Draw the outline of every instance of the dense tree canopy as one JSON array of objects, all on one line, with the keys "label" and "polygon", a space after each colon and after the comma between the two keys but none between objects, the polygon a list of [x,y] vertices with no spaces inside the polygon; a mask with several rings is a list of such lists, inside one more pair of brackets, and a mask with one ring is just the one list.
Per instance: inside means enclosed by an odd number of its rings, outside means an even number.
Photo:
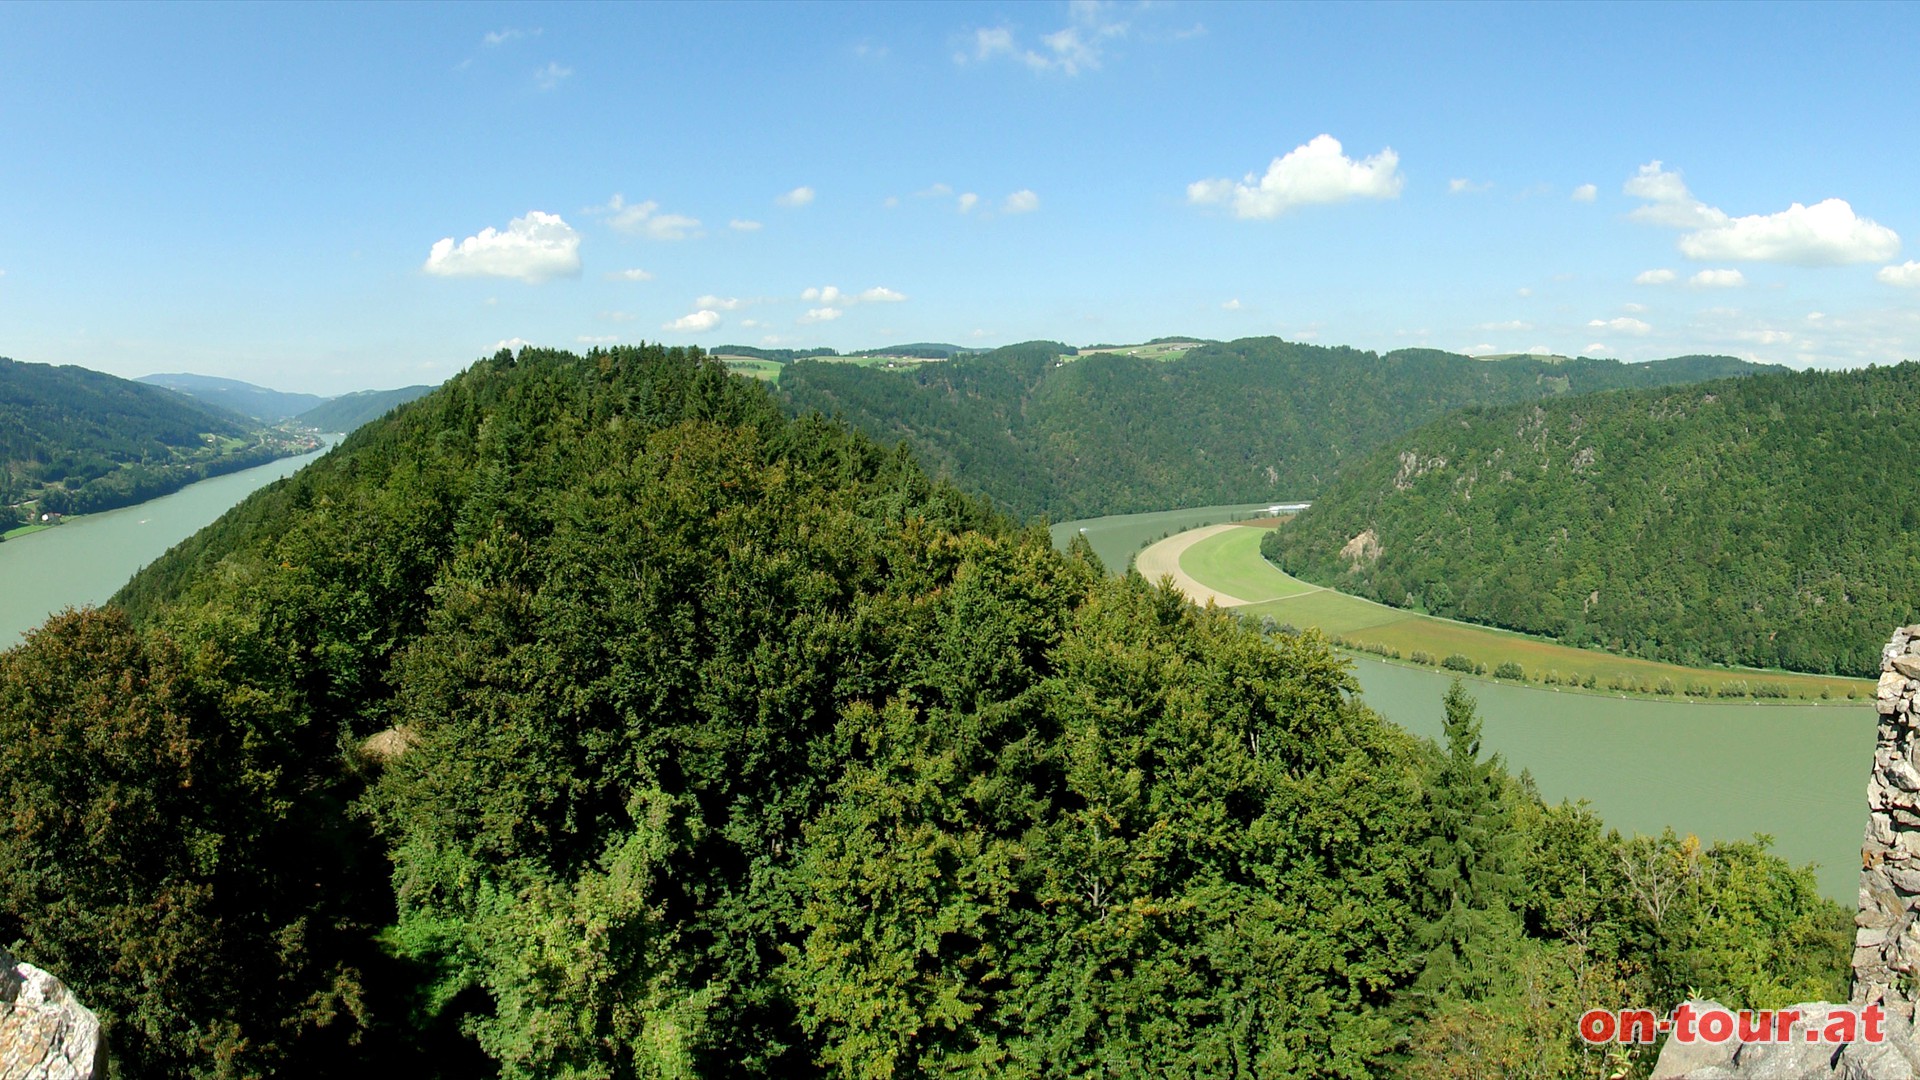
[{"label": "dense tree canopy", "polygon": [[696,353],[647,347],[590,353],[503,352],[356,434],[308,469],[257,494],[134,580],[111,609],[58,617],[0,659],[0,935],[101,1005],[122,1070],[143,1077],[331,1076],[373,1068],[426,1077],[1067,1075],[1446,1076],[1459,1060],[1545,1063],[1549,1076],[1605,1076],[1614,1064],[1581,1050],[1572,1020],[1587,1004],[1669,1004],[1691,988],[1742,1005],[1833,995],[1847,958],[1846,915],[1762,847],[1608,835],[1585,809],[1550,805],[1478,753],[1470,700],[1449,700],[1449,749],[1418,742],[1365,708],[1345,664],[1318,635],[1272,635],[1133,576],[1109,578],[1083,543],[1065,554],[921,471],[911,455],[819,418],[784,419],[771,395]]},{"label": "dense tree canopy", "polygon": [[1501,408],[1471,409],[1396,441],[1339,477],[1306,513],[1265,540],[1264,552],[1290,573],[1376,599],[1633,654],[1688,663],[1716,662],[1852,675],[1875,673],[1885,628],[1914,621],[1917,608],[1909,584],[1920,576],[1920,508],[1909,495],[1911,465],[1920,455],[1911,419],[1920,404],[1920,363],[1858,371],[1778,373],[1674,389],[1641,390]]},{"label": "dense tree canopy", "polygon": [[1312,497],[1331,481],[1337,469],[1424,423],[1464,406],[1535,400],[1621,387],[1684,383],[1760,370],[1760,366],[1727,357],[1692,356],[1641,364],[1587,358],[1555,361],[1525,357],[1488,361],[1431,350],[1405,350],[1384,354],[1254,338],[1203,345],[1170,362],[1111,353],[1082,355],[1059,343],[1035,342],[895,372],[824,362],[795,362],[783,372],[779,386],[788,410],[838,416],[879,440],[910,442],[928,468],[1024,517],[1044,513],[1056,520],[1187,506]]}]

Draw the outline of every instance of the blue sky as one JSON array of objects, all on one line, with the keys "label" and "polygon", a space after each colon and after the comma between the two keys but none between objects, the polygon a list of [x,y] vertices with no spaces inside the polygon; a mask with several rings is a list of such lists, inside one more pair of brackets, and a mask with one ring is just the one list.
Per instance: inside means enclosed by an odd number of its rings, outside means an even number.
[{"label": "blue sky", "polygon": [[1260,334],[1382,350],[1417,345],[1483,353],[1537,349],[1638,359],[1705,351],[1825,368],[1920,357],[1920,5],[973,5],[0,6],[0,355],[135,375],[182,369],[322,394],[441,379],[507,340],[581,349],[602,341],[866,347],[926,339],[984,346],[1041,337],[1088,345],[1183,333],[1223,338]]}]

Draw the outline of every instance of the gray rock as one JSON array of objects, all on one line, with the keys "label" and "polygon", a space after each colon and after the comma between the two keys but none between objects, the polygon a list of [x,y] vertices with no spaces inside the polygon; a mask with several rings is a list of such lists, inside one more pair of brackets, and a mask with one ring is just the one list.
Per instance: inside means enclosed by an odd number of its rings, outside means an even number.
[{"label": "gray rock", "polygon": [[87,1080],[104,1075],[104,1058],[99,1037],[99,1024],[93,1013],[79,1003],[58,979],[38,968],[18,961],[4,949],[0,947],[0,1080]]}]

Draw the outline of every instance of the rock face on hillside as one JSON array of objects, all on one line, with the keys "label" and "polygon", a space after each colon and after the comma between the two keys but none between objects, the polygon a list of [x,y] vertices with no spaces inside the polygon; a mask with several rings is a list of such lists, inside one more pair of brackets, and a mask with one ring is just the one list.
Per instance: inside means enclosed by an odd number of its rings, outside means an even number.
[{"label": "rock face on hillside", "polygon": [[4,948],[0,948],[0,1080],[89,1080],[104,1073],[97,1017],[80,1004],[59,980],[37,967],[16,961]]},{"label": "rock face on hillside", "polygon": [[[1920,812],[1920,624],[1897,629],[1882,653],[1882,670],[1877,693],[1878,739],[1867,787],[1868,821],[1863,841],[1851,1003],[1856,1008],[1877,1003],[1886,1009],[1886,1040],[1879,1044],[1805,1043],[1797,1026],[1792,1040],[1784,1043],[1680,1043],[1669,1038],[1652,1073],[1655,1080],[1739,1080],[1743,1078],[1843,1078],[1847,1080],[1913,1080],[1920,1077],[1920,1044],[1914,1037],[1915,1006],[1912,993],[1920,967]],[[1814,1003],[1796,1006],[1819,1028],[1832,1005]],[[1694,1011],[1719,1006],[1700,1001]]]}]

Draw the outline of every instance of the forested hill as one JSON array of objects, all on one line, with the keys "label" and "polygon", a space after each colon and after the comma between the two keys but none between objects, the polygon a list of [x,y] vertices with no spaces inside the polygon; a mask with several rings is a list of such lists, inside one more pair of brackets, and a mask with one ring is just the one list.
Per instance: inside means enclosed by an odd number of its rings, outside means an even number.
[{"label": "forested hill", "polygon": [[164,389],[78,367],[23,363],[0,357],[0,532],[29,510],[66,513],[107,509],[163,494],[205,476],[264,462],[295,448],[252,429],[244,418]]},{"label": "forested hill", "polygon": [[1481,755],[1470,701],[1451,696],[1446,750],[1417,743],[1364,708],[1344,664],[1317,635],[1274,636],[1051,544],[924,474],[911,457],[820,418],[785,419],[767,391],[693,352],[644,347],[589,354],[502,353],[354,435],[305,470],[258,493],[135,579],[113,609],[61,615],[0,659],[1,938],[102,1012],[118,1075],[154,1078],[397,1076],[459,1078],[928,1075],[1453,1076],[1464,1058],[1488,1074],[1602,1078],[1623,1064],[1579,1045],[1576,1018],[1587,1006],[1668,1008],[1690,991],[1754,1008],[1843,994],[1852,923],[1812,882],[1754,844],[1611,835],[1581,806],[1550,806]]},{"label": "forested hill", "polygon": [[1305,513],[1267,539],[1269,558],[1302,577],[1387,602],[1639,655],[1692,663],[1719,662],[1861,676],[1878,671],[1878,648],[1886,627],[1913,622],[1920,609],[1920,500],[1914,496],[1916,462],[1920,462],[1920,364],[1855,371],[1783,373],[1670,389],[1637,391],[1461,413],[1402,438],[1342,474]]},{"label": "forested hill", "polygon": [[1749,373],[1763,368],[1731,357],[1691,356],[1640,364],[1587,358],[1556,362],[1526,357],[1487,361],[1431,350],[1406,350],[1383,354],[1253,338],[1201,346],[1170,362],[1108,353],[1061,359],[1074,350],[1051,342],[1030,343],[897,372],[802,360],[787,366],[778,386],[789,410],[840,416],[876,438],[911,441],[929,468],[1023,516],[1046,513],[1056,520],[1193,505],[1313,497],[1342,465],[1429,420],[1466,405],[1507,403],[1632,386],[1657,386]]},{"label": "forested hill", "polygon": [[301,413],[295,418],[299,423],[327,432],[350,432],[383,416],[394,408],[425,395],[433,390],[432,386],[417,385],[390,390],[371,390],[354,392],[330,399]]}]

